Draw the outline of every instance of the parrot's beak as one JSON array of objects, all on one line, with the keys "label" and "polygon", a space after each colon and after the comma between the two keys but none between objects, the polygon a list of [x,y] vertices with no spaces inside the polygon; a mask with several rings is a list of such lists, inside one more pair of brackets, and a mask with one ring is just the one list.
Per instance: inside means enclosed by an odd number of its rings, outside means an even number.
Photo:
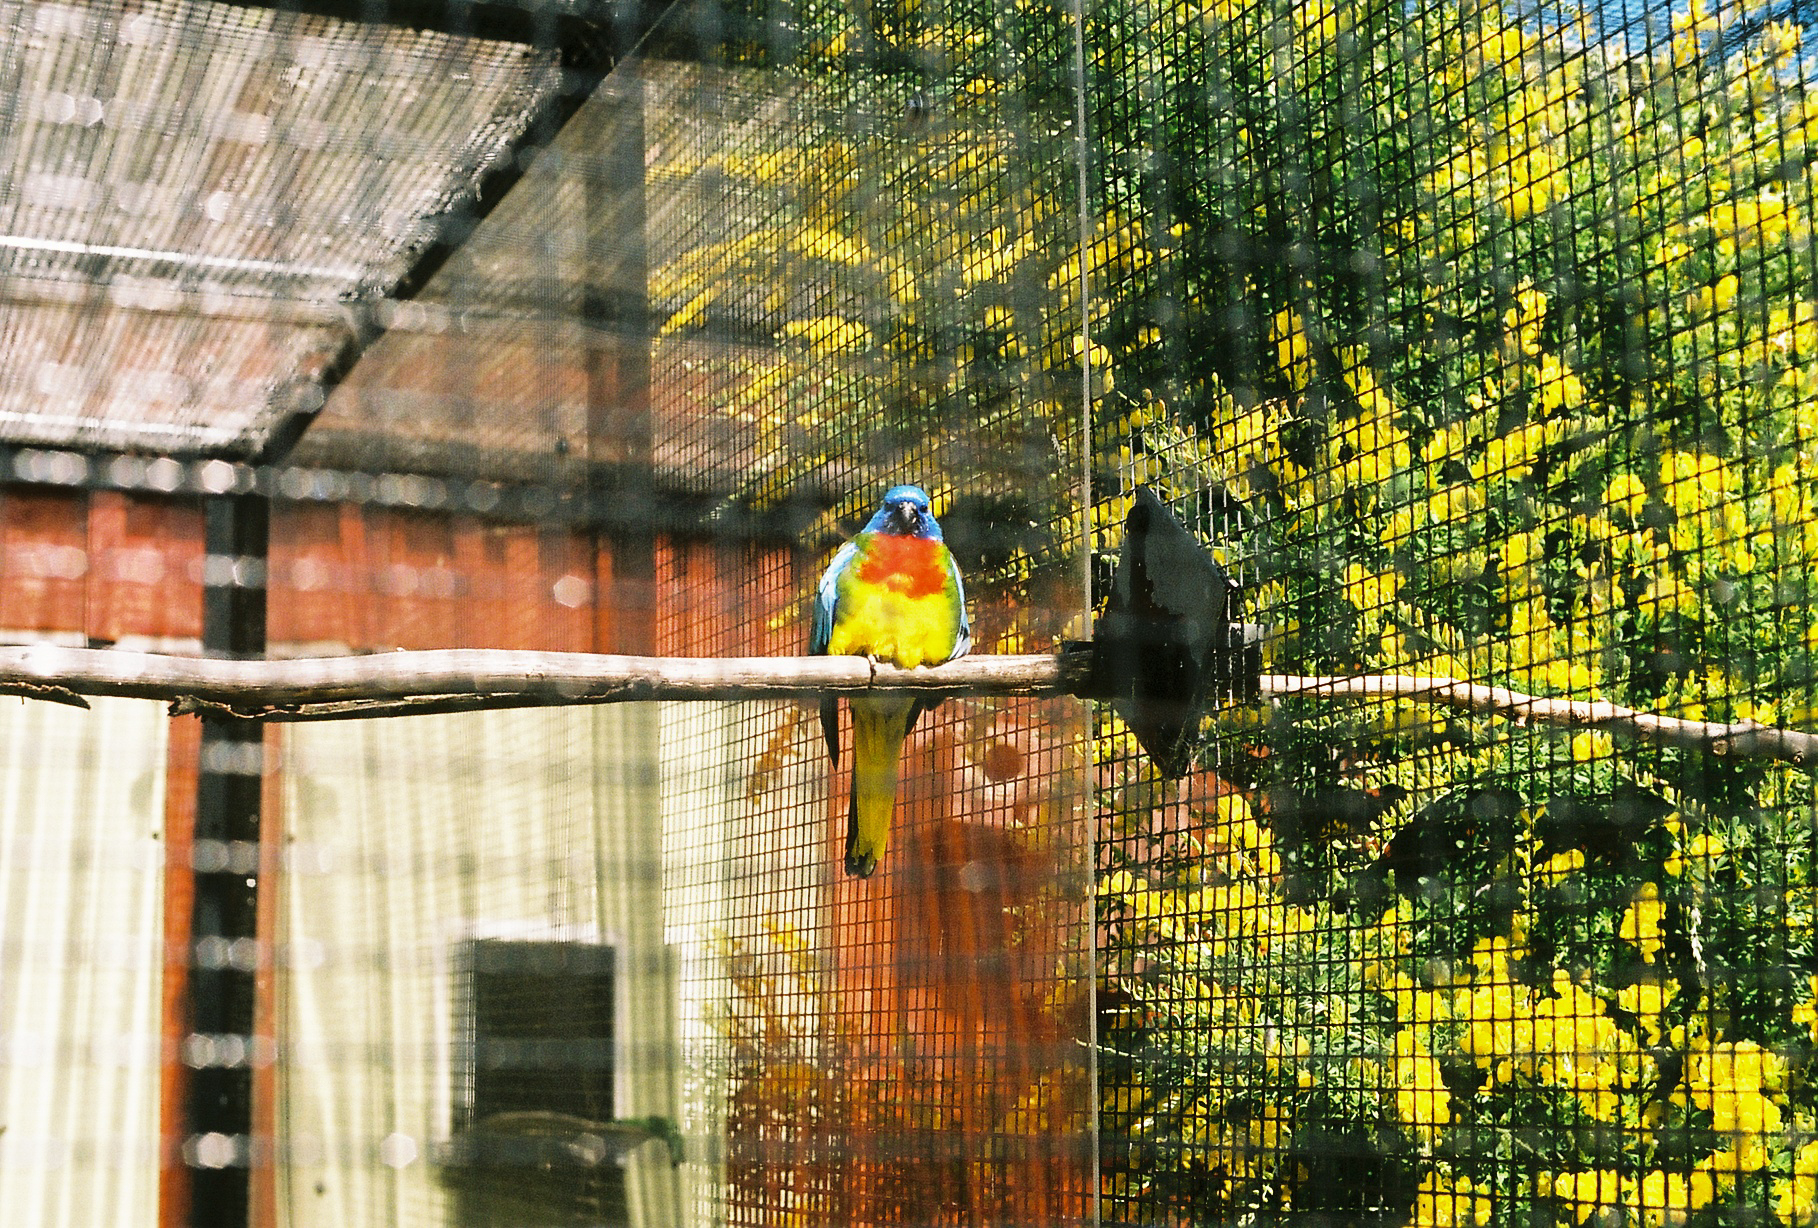
[{"label": "parrot's beak", "polygon": [[892,518],[902,533],[913,534],[920,529],[920,514],[914,504],[904,501],[893,505]]}]

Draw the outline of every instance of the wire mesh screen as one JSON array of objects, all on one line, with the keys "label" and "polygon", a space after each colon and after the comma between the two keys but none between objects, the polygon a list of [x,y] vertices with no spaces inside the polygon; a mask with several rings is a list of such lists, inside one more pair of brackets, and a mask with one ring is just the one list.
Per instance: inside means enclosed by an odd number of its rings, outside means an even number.
[{"label": "wire mesh screen", "polygon": [[1805,750],[1772,730],[1811,722],[1812,328],[1809,55],[1794,7],[1238,4],[1096,8],[1088,98],[1103,151],[1094,332],[1116,381],[1097,406],[1099,546],[1112,546],[1133,486],[1152,484],[1246,584],[1247,617],[1266,625],[1265,704],[1223,712],[1184,781],[1160,780],[1117,722],[1100,717],[1101,1017],[1105,1222],[1524,1224],[1809,1223],[1813,1213],[1812,789]]},{"label": "wire mesh screen", "polygon": [[[870,879],[840,870],[845,776],[830,772],[812,703],[649,704],[574,715],[440,715],[295,727],[282,738],[278,817],[293,855],[280,933],[299,964],[277,993],[276,1143],[272,1206],[294,1222],[605,1223],[1045,1222],[1086,1218],[1091,1202],[1089,863],[1082,712],[1070,702],[960,701],[925,716],[911,740],[887,856]],[[759,45],[707,59],[623,59],[363,357],[299,441],[272,524],[272,637],[286,650],[509,647],[715,657],[804,653],[819,570],[896,480],[925,483],[964,573],[980,650],[1050,646],[1084,609],[1077,535],[1082,446],[1076,280],[1053,250],[1077,228],[1068,92],[1009,81],[970,101],[956,66],[902,67],[941,102],[912,104],[921,87],[820,52],[793,68]],[[1028,148],[1038,105],[1063,162],[1042,166]],[[1065,23],[1047,13],[1043,31],[1066,51]]]},{"label": "wire mesh screen", "polygon": [[[762,68],[777,52],[753,47],[740,68],[661,82],[670,117],[646,130],[673,158],[674,187],[651,199],[652,248],[686,253],[652,267],[652,299],[663,302],[651,367],[657,455],[722,474],[748,511],[801,523],[793,549],[741,560],[721,544],[673,554],[659,565],[658,587],[682,603],[659,646],[675,654],[801,651],[807,643],[811,593],[830,549],[863,525],[891,483],[925,484],[967,587],[976,650],[1052,646],[1085,607],[1078,537],[1082,437],[1077,345],[1077,223],[1068,30],[1061,13],[906,9],[814,16],[798,53],[816,69],[781,88]],[[753,704],[666,712],[665,746],[719,748],[714,768],[666,754],[665,845],[671,933],[682,955],[682,1053],[691,1129],[723,1140],[687,1192],[690,1213],[723,1223],[1027,1223],[1080,1220],[1091,1212],[1088,870],[1083,715],[1069,702],[961,701],[924,715],[910,740],[888,850],[870,878],[839,874],[847,775],[828,776],[814,705]],[[747,577],[731,609],[723,587],[731,574]]]},{"label": "wire mesh screen", "polygon": [[[965,581],[976,652],[1042,651],[1083,630],[1086,601],[1078,56],[1066,9],[991,3],[770,12],[761,5],[103,1],[0,5],[0,637],[109,661],[198,657],[262,664],[473,650],[670,657],[804,655],[821,569],[896,483],[923,485]],[[18,1224],[766,1224],[1083,1222],[1093,1208],[1089,727],[1076,700],[952,699],[922,715],[908,745],[889,841],[868,878],[842,866],[848,766],[829,763],[814,702],[529,703],[563,667],[538,657],[518,694],[241,710],[189,696],[167,717],[124,699],[10,719],[0,812],[0,1207]],[[7,693],[77,703],[33,654]]]},{"label": "wire mesh screen", "polygon": [[[1807,7],[1794,4],[1323,3],[1318,0],[872,0],[844,5],[377,0],[0,3],[0,693],[21,698],[0,732],[0,1208],[25,1224],[1039,1224],[1802,1225],[1818,1219],[1818,968],[1812,799],[1815,350]],[[570,704],[576,659],[517,655],[509,688],[248,700],[149,684],[180,657],[255,668],[434,661],[441,678],[476,669],[470,649],[643,658],[943,655],[1056,654],[1054,688],[930,706],[737,698]],[[969,614],[892,642],[830,624],[879,505],[951,555]],[[1158,720],[1144,705],[1182,678],[1160,656],[1106,647],[1131,623],[1213,644],[1208,716]],[[908,726],[889,824],[876,831],[878,760],[888,721]],[[1184,574],[1229,578],[1224,608],[1171,608]]]}]

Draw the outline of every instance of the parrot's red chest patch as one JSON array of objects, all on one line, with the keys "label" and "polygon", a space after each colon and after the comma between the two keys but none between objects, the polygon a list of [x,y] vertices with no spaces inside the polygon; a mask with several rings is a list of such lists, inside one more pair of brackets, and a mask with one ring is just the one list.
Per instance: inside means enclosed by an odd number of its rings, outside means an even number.
[{"label": "parrot's red chest patch", "polygon": [[948,581],[947,568],[942,565],[940,544],[930,539],[877,533],[872,536],[861,556],[855,575],[861,582],[883,586],[913,598],[927,597],[943,593]]}]

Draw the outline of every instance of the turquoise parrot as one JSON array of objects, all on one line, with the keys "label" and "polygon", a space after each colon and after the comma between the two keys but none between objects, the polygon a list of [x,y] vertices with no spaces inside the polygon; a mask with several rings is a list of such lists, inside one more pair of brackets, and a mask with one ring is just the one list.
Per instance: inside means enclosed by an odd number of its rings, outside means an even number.
[{"label": "turquoise parrot", "polygon": [[[901,485],[891,488],[867,525],[835,554],[816,589],[810,651],[815,654],[864,656],[903,667],[939,664],[967,653],[971,639],[961,576],[931,511],[929,496],[917,486]],[[849,802],[845,868],[850,874],[869,877],[886,850],[903,743],[928,701],[902,696],[851,698],[854,736],[854,767]],[[840,750],[837,698],[826,698],[821,704],[821,720],[829,754],[837,768]]]}]

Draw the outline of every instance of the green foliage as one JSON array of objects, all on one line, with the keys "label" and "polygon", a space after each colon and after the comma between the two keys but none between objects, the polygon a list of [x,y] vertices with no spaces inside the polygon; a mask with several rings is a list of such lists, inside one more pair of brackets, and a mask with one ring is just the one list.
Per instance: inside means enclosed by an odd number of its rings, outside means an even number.
[{"label": "green foliage", "polygon": [[681,355],[730,321],[753,339],[715,412],[728,412],[754,427],[758,446],[743,468],[741,497],[768,504],[828,483],[850,496],[837,510],[853,516],[908,465],[942,506],[950,495],[1019,496],[1044,529],[1066,514],[1080,450],[1078,212],[1071,76],[1072,39],[1065,7],[1043,0],[1007,10],[973,0],[938,5],[900,0],[800,9],[791,24],[800,36],[786,57],[767,45],[744,48],[753,61],[784,67],[774,123],[750,125],[702,163],[742,205],[721,240],[703,244],[654,276],[656,296],[675,305],[659,332],[659,354]]},{"label": "green foliage", "polygon": [[[1204,522],[1204,487],[1219,480],[1249,511],[1215,526],[1252,579],[1275,670],[1441,674],[1702,719],[1809,723],[1816,359],[1806,143],[1812,120],[1791,31],[1769,24],[1727,57],[1715,53],[1720,20],[1694,7],[1658,49],[1631,52],[1488,5],[1370,6],[1100,6],[1096,91],[1118,229],[1132,248],[1098,290],[1116,388],[1100,405],[1104,546],[1130,484],[1154,482]],[[1315,1211],[1355,1221],[1442,1223],[1725,1220],[1751,1206],[1809,1222],[1818,1149],[1804,1147],[1818,1107],[1808,1082],[1813,1005],[1811,783],[1804,774],[1457,716],[1401,700],[1354,708],[1297,700],[1262,721],[1222,719],[1220,782],[1255,799],[1281,866],[1231,878],[1257,914],[1299,909],[1293,943],[1209,958],[1224,904],[1159,931],[1143,921],[1157,877],[1208,865],[1175,831],[1207,835],[1189,791],[1173,819],[1125,787],[1106,796],[1108,986],[1138,1030],[1110,1025],[1106,1102],[1186,1105],[1173,1118],[1106,1115],[1106,1136],[1133,1159],[1108,1187],[1113,1218],[1225,1222],[1240,1205],[1265,1218]],[[1269,1120],[1275,1141],[1238,1161],[1178,1123]],[[1207,1066],[1206,1048],[1247,1055],[1240,1070]],[[1282,1053],[1300,1056],[1291,1082],[1269,1064]],[[1099,754],[1117,762],[1119,734],[1107,728]]]},{"label": "green foliage", "polygon": [[[657,277],[675,309],[660,340],[677,354],[723,318],[766,338],[732,380],[726,405],[756,430],[747,497],[782,500],[827,474],[860,504],[877,478],[913,456],[971,519],[961,536],[1019,608],[1060,590],[1077,457],[1092,450],[1092,547],[1109,551],[1135,484],[1157,485],[1245,577],[1274,671],[1438,674],[1697,719],[1814,723],[1810,569],[1818,557],[1818,309],[1811,283],[1811,173],[1818,123],[1795,28],[1693,4],[1658,43],[1607,41],[1566,9],[1516,12],[1479,0],[1338,5],[1319,0],[1105,0],[1086,17],[1089,199],[1075,197],[1068,12],[1052,4],[924,4],[802,7],[794,46],[752,45],[751,62],[789,65],[795,119],[714,157],[754,209],[729,236]],[[1807,775],[1389,700],[1355,706],[1308,698],[1219,716],[1201,775],[1180,789],[1154,779],[1113,717],[1100,716],[1103,1122],[1108,1221],[1212,1223],[1316,1214],[1340,1223],[1511,1224],[1814,1222],[1818,1180],[1812,787]],[[1091,440],[1079,437],[1080,380],[1090,369]],[[1038,633],[1013,623],[981,644],[1011,648]]]}]

